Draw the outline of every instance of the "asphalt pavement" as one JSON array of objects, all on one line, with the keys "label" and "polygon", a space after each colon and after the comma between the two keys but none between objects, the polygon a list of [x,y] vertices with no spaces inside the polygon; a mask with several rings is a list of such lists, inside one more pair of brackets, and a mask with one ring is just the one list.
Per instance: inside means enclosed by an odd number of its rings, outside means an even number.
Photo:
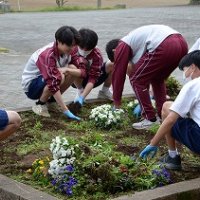
[{"label": "asphalt pavement", "polygon": [[[26,62],[34,51],[54,40],[54,33],[61,25],[69,25],[79,29],[83,27],[89,28],[95,30],[99,36],[98,46],[102,51],[105,59],[106,59],[105,50],[105,44],[110,40],[114,38],[120,38],[124,36],[129,32],[138,27],[143,25],[154,24],[164,24],[172,27],[181,33],[187,40],[189,47],[200,37],[199,29],[200,25],[200,6],[173,6],[169,7],[143,8],[116,10],[82,11],[54,12],[46,12],[40,13],[36,12],[32,13],[12,13],[0,14],[0,48],[3,47],[9,49],[9,53],[0,53],[0,107],[8,109],[19,109],[32,106],[34,102],[26,97],[21,88],[21,75]],[[71,101],[75,96],[76,91],[72,88],[69,88],[63,96],[65,101]],[[123,94],[129,94],[133,93],[127,77]],[[96,98],[99,90],[101,86],[92,91],[87,98]],[[177,70],[172,74],[181,82],[182,74]]]}]

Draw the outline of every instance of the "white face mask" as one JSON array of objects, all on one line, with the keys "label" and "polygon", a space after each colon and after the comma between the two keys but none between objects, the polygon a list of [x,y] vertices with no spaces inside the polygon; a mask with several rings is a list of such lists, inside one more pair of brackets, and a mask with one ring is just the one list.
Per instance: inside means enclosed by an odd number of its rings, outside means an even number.
[{"label": "white face mask", "polygon": [[187,77],[186,78],[186,73],[189,69],[189,66],[188,69],[184,71],[183,72],[183,77],[184,83],[186,83],[192,80],[192,76],[193,72],[191,72],[191,74]]},{"label": "white face mask", "polygon": [[92,51],[93,50],[87,51],[83,50],[78,47],[78,51],[79,55],[84,56],[82,57],[87,57]]}]

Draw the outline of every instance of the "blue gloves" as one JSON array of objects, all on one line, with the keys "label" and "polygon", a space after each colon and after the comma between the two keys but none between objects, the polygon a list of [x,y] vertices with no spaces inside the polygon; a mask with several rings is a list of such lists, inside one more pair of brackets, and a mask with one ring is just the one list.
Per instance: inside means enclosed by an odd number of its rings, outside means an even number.
[{"label": "blue gloves", "polygon": [[82,96],[78,96],[74,101],[75,104],[76,102],[80,103],[81,107],[83,105],[84,101],[84,97]]},{"label": "blue gloves", "polygon": [[66,110],[65,112],[64,110],[64,115],[69,118],[72,119],[80,121],[82,119],[76,116],[68,110]]},{"label": "blue gloves", "polygon": [[152,159],[155,155],[158,149],[158,147],[157,146],[147,145],[140,154],[139,156],[142,158],[146,159],[148,155],[149,157],[149,154]]},{"label": "blue gloves", "polygon": [[137,118],[139,118],[141,115],[141,107],[139,103],[134,109],[133,111],[133,115]]}]

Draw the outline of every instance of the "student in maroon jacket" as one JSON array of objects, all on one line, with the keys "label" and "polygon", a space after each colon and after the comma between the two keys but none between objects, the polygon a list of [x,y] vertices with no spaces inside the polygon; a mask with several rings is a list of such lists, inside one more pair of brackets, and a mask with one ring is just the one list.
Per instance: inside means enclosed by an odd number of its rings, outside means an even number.
[{"label": "student in maroon jacket", "polygon": [[80,35],[76,29],[70,26],[63,26],[58,29],[55,34],[55,41],[47,45],[33,53],[26,65],[22,75],[22,87],[27,97],[34,100],[38,100],[32,108],[33,112],[37,114],[42,116],[49,117],[50,115],[47,108],[46,104],[52,95],[57,103],[61,108],[65,116],[72,119],[80,120],[80,118],[71,113],[68,108],[65,104],[62,98],[62,95],[73,82],[74,78],[66,71],[70,67],[76,67],[70,64],[71,58],[70,52],[71,54],[72,49],[80,40]]},{"label": "student in maroon jacket", "polygon": [[[130,82],[142,109],[142,115],[144,119],[142,121],[132,124],[133,128],[140,129],[148,128],[150,126],[155,123],[159,123],[157,116],[161,117],[161,111],[163,104],[166,100],[166,94],[165,81],[175,68],[177,67],[180,60],[187,52],[188,48],[185,40],[181,34],[175,30],[165,25],[148,25],[137,28],[117,42],[113,51],[114,57],[114,70],[112,76],[113,96],[115,108],[119,108],[121,103],[121,98],[125,80],[128,62],[132,62],[132,70],[129,74]],[[155,101],[156,101],[157,115],[151,103],[149,92],[150,83],[152,85]]]},{"label": "student in maroon jacket", "polygon": [[77,77],[74,82],[77,89],[77,94],[74,102],[77,102],[83,105],[84,100],[89,93],[90,93],[92,89],[102,84],[103,83],[102,91],[101,89],[99,92],[98,98],[105,98],[112,99],[112,94],[109,89],[110,88],[112,79],[111,78],[112,74],[112,70],[109,66],[109,62],[103,63],[103,58],[101,53],[98,47],[96,47],[98,40],[98,36],[95,31],[88,29],[83,28],[79,30],[81,36],[81,40],[77,47],[74,48],[71,55],[72,59],[71,63],[75,65],[77,69],[68,68],[68,72],[73,76]]}]

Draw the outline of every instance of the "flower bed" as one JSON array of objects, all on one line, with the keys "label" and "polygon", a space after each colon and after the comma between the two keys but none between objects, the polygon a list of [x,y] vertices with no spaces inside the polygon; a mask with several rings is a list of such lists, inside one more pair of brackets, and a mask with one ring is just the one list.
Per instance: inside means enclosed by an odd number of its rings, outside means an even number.
[{"label": "flower bed", "polygon": [[[22,112],[21,114],[23,121],[21,128],[17,133],[1,144],[0,151],[1,155],[0,168],[1,173],[45,191],[62,199],[92,199],[104,199],[121,195],[128,192],[139,191],[162,186],[171,183],[194,178],[199,176],[199,158],[184,147],[180,147],[183,159],[183,170],[179,172],[167,171],[156,163],[159,156],[152,160],[143,161],[138,158],[139,153],[143,147],[147,144],[154,133],[155,126],[152,130],[146,131],[140,131],[132,129],[131,126],[135,120],[132,114],[134,103],[130,107],[130,102],[134,99],[124,99],[122,107],[124,111],[116,112],[112,111],[112,106],[107,106],[107,113],[111,112],[112,116],[109,124],[105,125],[108,120],[103,121],[104,117],[99,117],[98,112],[102,113],[94,109],[105,104],[105,102],[86,104],[79,115],[84,119],[80,122],[70,121],[63,117],[61,113],[55,109],[50,110],[52,118],[44,118],[35,115],[31,112]],[[160,155],[166,151],[166,146],[162,143],[160,149]],[[100,121],[102,123],[95,123]]]}]

